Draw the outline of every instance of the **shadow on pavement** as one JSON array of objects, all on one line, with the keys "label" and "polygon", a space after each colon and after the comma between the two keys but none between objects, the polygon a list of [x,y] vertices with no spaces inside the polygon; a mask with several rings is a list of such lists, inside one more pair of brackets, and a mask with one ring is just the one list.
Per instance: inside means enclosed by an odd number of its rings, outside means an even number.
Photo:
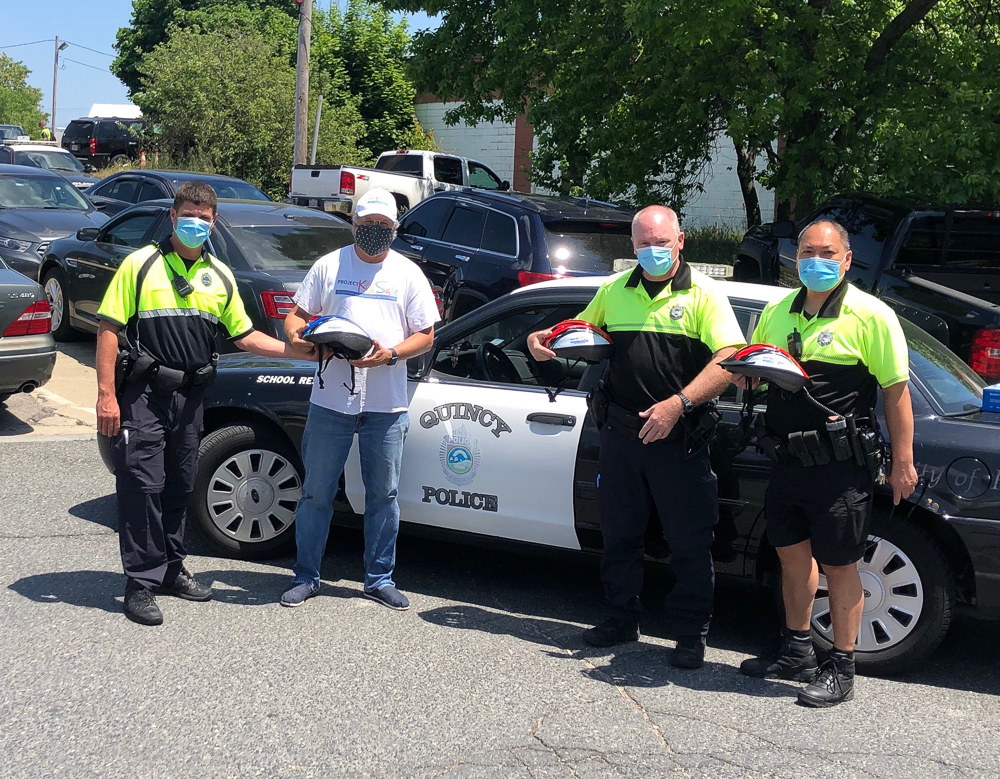
[{"label": "shadow on pavement", "polygon": [[93,608],[120,614],[121,606],[116,599],[124,595],[125,580],[121,573],[88,570],[42,574],[25,577],[9,585],[9,589],[33,601],[40,603],[64,603],[80,607]]},{"label": "shadow on pavement", "polygon": [[93,523],[101,525],[113,530],[117,530],[118,521],[117,516],[117,500],[115,494],[110,494],[74,505],[68,510],[70,515]]},{"label": "shadow on pavement", "polygon": [[76,332],[74,341],[63,341],[57,343],[57,351],[94,370],[96,364],[96,338],[93,334]]},{"label": "shadow on pavement", "polygon": [[15,436],[27,434],[32,432],[34,428],[25,422],[17,416],[8,408],[6,403],[0,401],[0,436]]}]

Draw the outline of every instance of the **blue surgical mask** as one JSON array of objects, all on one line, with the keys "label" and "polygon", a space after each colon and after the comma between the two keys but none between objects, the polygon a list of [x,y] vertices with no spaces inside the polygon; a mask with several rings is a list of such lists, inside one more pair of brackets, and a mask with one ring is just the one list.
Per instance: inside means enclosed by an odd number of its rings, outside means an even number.
[{"label": "blue surgical mask", "polygon": [[807,289],[818,292],[824,292],[832,289],[840,282],[840,261],[818,257],[811,257],[798,260],[798,272],[800,280]]},{"label": "blue surgical mask", "polygon": [[638,262],[642,269],[652,276],[661,276],[667,274],[673,266],[675,261],[671,247],[648,246],[637,249]]},{"label": "blue surgical mask", "polygon": [[197,248],[203,245],[209,236],[211,228],[211,224],[205,220],[195,217],[178,217],[175,234],[180,242],[187,247],[193,249]]}]

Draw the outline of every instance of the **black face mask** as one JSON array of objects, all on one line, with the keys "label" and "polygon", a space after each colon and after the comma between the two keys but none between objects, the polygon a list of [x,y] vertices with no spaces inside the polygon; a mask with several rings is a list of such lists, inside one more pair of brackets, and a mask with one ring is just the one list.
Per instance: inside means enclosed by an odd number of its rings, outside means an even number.
[{"label": "black face mask", "polygon": [[371,225],[357,225],[355,229],[356,245],[369,256],[376,256],[388,251],[395,236],[395,228],[376,224]]}]

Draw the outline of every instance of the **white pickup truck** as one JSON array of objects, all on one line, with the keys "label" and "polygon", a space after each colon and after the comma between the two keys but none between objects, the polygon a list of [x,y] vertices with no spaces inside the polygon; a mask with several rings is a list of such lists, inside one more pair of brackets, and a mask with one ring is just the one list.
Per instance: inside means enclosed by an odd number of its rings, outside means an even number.
[{"label": "white pickup truck", "polygon": [[292,171],[290,193],[286,202],[352,218],[357,199],[374,186],[383,188],[394,194],[400,214],[436,192],[470,187],[504,191],[511,189],[509,182],[501,179],[485,164],[467,158],[430,151],[402,150],[381,153],[374,168],[321,165],[295,165]]}]

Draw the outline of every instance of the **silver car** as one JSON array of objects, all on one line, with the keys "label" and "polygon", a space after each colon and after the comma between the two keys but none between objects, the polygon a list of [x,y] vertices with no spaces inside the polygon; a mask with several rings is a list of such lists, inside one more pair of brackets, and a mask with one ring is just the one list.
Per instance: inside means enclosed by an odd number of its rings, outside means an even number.
[{"label": "silver car", "polygon": [[0,403],[16,392],[29,392],[43,385],[51,378],[56,358],[55,343],[51,334],[51,312],[49,302],[40,284],[7,267],[0,259]]}]

